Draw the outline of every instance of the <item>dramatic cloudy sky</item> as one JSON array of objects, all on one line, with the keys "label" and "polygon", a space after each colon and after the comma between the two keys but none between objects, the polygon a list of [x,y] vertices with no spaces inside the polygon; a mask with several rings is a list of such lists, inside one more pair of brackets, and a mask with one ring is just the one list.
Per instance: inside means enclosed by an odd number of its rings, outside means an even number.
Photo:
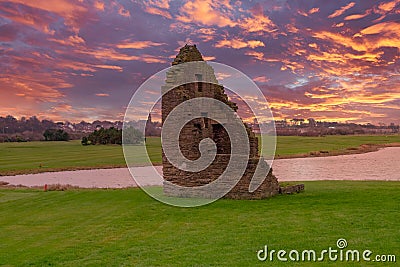
[{"label": "dramatic cloudy sky", "polygon": [[179,48],[186,43],[195,43],[206,59],[227,64],[239,69],[254,80],[264,92],[277,119],[300,117],[365,123],[369,122],[400,123],[400,0],[370,1],[322,1],[300,0],[232,1],[190,0],[186,1],[156,0],[145,1],[129,0],[0,0],[0,116],[11,114],[17,117],[36,115],[40,118],[72,121],[102,119],[121,119],[131,96],[138,86],[151,75],[169,65]]}]

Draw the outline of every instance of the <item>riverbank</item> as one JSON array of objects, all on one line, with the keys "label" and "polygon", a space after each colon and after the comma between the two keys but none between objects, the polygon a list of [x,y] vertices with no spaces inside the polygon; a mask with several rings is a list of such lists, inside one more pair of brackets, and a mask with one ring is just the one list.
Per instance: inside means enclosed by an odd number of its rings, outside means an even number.
[{"label": "riverbank", "polygon": [[[327,157],[309,157],[303,158],[281,159],[274,160],[272,166],[274,174],[280,182],[305,181],[328,180],[368,180],[391,181],[400,181],[400,166],[397,161],[400,157],[400,147],[388,147],[375,152],[360,154],[352,154]],[[116,188],[137,187],[137,185],[129,172],[128,168],[116,168],[114,169],[100,169],[54,172],[0,177],[0,181],[5,182],[4,187],[22,186],[43,188],[45,184],[59,189],[63,185],[67,185],[71,187],[90,188]],[[131,169],[132,173],[138,177],[145,177],[140,179],[140,186],[160,186],[163,184],[162,175],[162,166],[156,166],[159,175],[153,175],[151,166],[145,167],[135,167]]]}]

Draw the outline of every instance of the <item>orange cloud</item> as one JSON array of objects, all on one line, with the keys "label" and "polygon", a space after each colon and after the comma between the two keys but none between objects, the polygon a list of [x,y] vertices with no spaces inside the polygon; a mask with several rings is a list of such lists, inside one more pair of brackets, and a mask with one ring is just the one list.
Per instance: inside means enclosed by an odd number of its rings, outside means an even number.
[{"label": "orange cloud", "polygon": [[273,32],[277,30],[276,26],[268,16],[266,16],[260,12],[261,13],[255,14],[253,14],[252,17],[248,17],[239,22],[239,26],[249,32]]},{"label": "orange cloud", "polygon": [[165,9],[169,9],[170,7],[170,0],[150,0],[146,1],[146,3],[148,6],[154,6]]},{"label": "orange cloud", "polygon": [[140,56],[123,54],[118,52],[113,49],[109,48],[105,49],[87,50],[80,50],[74,51],[77,53],[91,55],[98,59],[111,60],[115,60],[128,61],[133,60],[138,61],[142,61],[148,63],[165,63],[165,60],[155,56],[149,55],[144,54]]},{"label": "orange cloud", "polygon": [[203,40],[205,42],[213,40],[216,32],[214,29],[206,28],[201,28],[196,31],[197,32],[197,36]]},{"label": "orange cloud", "polygon": [[60,103],[55,106],[51,107],[51,112],[69,112],[73,111],[73,109],[71,105],[63,103]]},{"label": "orange cloud", "polygon": [[308,11],[309,14],[313,14],[319,12],[319,8],[313,8]]},{"label": "orange cloud", "polygon": [[245,54],[246,55],[252,56],[258,60],[263,61],[264,59],[264,53],[255,51],[246,51]]},{"label": "orange cloud", "polygon": [[268,77],[263,76],[259,76],[252,79],[255,81],[261,83],[266,83],[271,79],[266,78]]},{"label": "orange cloud", "polygon": [[[328,32],[325,31],[321,32],[314,33],[313,37],[329,41],[339,46],[349,47],[356,51],[363,52],[369,52],[382,47],[400,47],[400,34],[397,30],[399,27],[399,23],[391,22],[387,22],[374,25],[370,27],[363,29],[360,33],[363,38],[356,38],[348,37],[338,33]],[[375,38],[368,38],[368,36],[362,36],[363,35],[369,35],[378,34],[379,32],[380,36],[375,36]]]},{"label": "orange cloud", "polygon": [[213,29],[207,28],[201,28],[196,32],[203,34],[209,35],[213,35],[217,32]]},{"label": "orange cloud", "polygon": [[340,45],[347,47],[349,47],[357,51],[366,51],[367,47],[365,43],[356,41],[350,37],[347,37],[337,33],[330,32],[324,31],[320,32],[313,33],[313,37],[320,39],[327,40]]},{"label": "orange cloud", "polygon": [[168,0],[151,0],[147,1],[143,1],[144,9],[147,13],[155,15],[157,15],[170,19],[172,19],[172,17],[169,11],[168,10],[170,7],[170,1]]},{"label": "orange cloud", "polygon": [[118,15],[119,14],[122,16],[126,17],[130,17],[131,15],[129,11],[130,10],[127,10],[122,6],[121,5],[118,11]]},{"label": "orange cloud", "polygon": [[333,12],[332,14],[327,17],[329,18],[334,18],[341,15],[346,11],[351,8],[355,6],[355,2],[352,2],[348,4]]},{"label": "orange cloud", "polygon": [[365,27],[362,31],[361,29],[361,34],[367,35],[370,34],[375,34],[388,33],[394,35],[400,36],[400,30],[399,32],[400,27],[400,23],[394,22],[385,22],[377,24],[376,24],[366,28]]},{"label": "orange cloud", "polygon": [[[217,1],[207,0],[194,0],[186,2],[180,9],[180,15],[176,19],[183,22],[188,23],[198,23],[209,26],[214,25],[221,27],[227,27],[225,26],[233,27],[237,23],[230,19],[227,12],[222,12],[220,9],[222,4]],[[226,5],[221,7],[232,8]]]},{"label": "orange cloud", "polygon": [[[3,108],[14,104],[12,103],[18,101],[21,105],[28,103],[34,104],[46,102],[55,102],[64,97],[64,94],[59,91],[59,89],[72,87],[73,85],[60,78],[55,76],[50,73],[44,73],[28,72],[30,73],[18,74],[10,74],[6,77],[0,79],[0,87],[5,90],[0,90],[0,103]],[[24,98],[23,100],[13,100],[9,92],[13,92],[17,97]]]},{"label": "orange cloud", "polygon": [[251,56],[260,61],[271,62],[281,62],[280,60],[273,58],[266,58],[263,52],[251,51],[246,51],[244,54],[248,56]]},{"label": "orange cloud", "polygon": [[367,10],[364,14],[356,14],[350,15],[345,17],[344,20],[348,21],[349,20],[354,20],[363,18],[369,15],[370,13],[371,15],[371,10]]},{"label": "orange cloud", "polygon": [[75,46],[83,44],[85,44],[85,40],[81,37],[77,35],[73,35],[75,36],[69,36],[67,39],[63,40],[52,38],[47,39],[50,41],[56,42],[63,45],[71,46]]},{"label": "orange cloud", "polygon": [[311,43],[307,45],[309,46],[309,47],[317,49],[318,47],[319,46],[315,43]]},{"label": "orange cloud", "polygon": [[[33,28],[44,33],[53,35],[54,34],[54,30],[50,30],[49,25],[54,19],[49,16],[41,15],[34,13],[29,14],[24,14],[23,10],[19,10],[15,8],[9,8],[5,6],[4,5],[1,9],[2,16],[17,23]],[[22,16],[20,15],[23,14]]]},{"label": "orange cloud", "polygon": [[298,10],[297,13],[303,16],[308,17],[308,13],[304,12],[306,11]]},{"label": "orange cloud", "polygon": [[56,121],[64,121],[67,117],[72,122],[88,121],[92,121],[96,119],[108,120],[110,121],[119,120],[123,120],[124,114],[120,112],[116,112],[106,108],[100,107],[93,108],[87,107],[81,107],[77,109],[72,108],[69,104],[61,103],[53,106],[43,112],[31,112],[26,114],[36,114],[39,119],[50,119]]},{"label": "orange cloud", "polygon": [[378,14],[382,15],[381,16],[373,21],[374,22],[378,22],[383,20],[388,14],[392,14],[395,13],[399,14],[399,13],[398,9],[395,8],[398,3],[400,3],[400,0],[396,0],[388,2],[379,4],[379,5],[373,8],[374,13]]},{"label": "orange cloud", "polygon": [[218,48],[224,47],[228,47],[236,49],[239,49],[247,47],[253,48],[260,47],[264,47],[265,45],[262,41],[256,40],[245,41],[241,39],[237,39],[227,40],[226,39],[218,42],[218,43],[214,46]]},{"label": "orange cloud", "polygon": [[[60,59],[56,60],[52,58],[47,58],[47,60],[43,62],[43,55],[39,55],[37,56],[42,58],[42,60],[41,64],[45,65],[48,64],[52,63],[56,69],[62,69],[60,70],[70,69],[75,71],[96,72],[98,68],[103,69],[105,69],[116,70],[120,72],[124,70],[119,66],[115,65],[103,64],[94,64],[82,62],[63,59]],[[81,73],[80,76],[92,76],[89,74]]]},{"label": "orange cloud", "polygon": [[339,63],[345,63],[352,59],[363,60],[370,62],[377,62],[383,53],[384,52],[372,53],[366,53],[359,55],[352,54],[348,53],[343,54],[323,52],[322,55],[314,55],[312,54],[307,57],[307,60],[314,61],[323,61]]},{"label": "orange cloud", "polygon": [[94,6],[97,10],[104,11],[105,9],[105,5],[104,3],[100,1],[96,1],[94,4]]},{"label": "orange cloud", "polygon": [[[186,42],[201,43],[201,51],[207,53],[208,49],[212,56],[203,56],[207,60],[222,59],[227,56],[225,48],[238,49],[235,63],[244,63],[260,87],[269,85],[265,72],[274,76],[274,83],[286,88],[278,87],[271,103],[279,117],[292,116],[308,116],[316,118],[332,118],[338,121],[385,117],[382,121],[393,119],[397,124],[399,96],[398,50],[400,46],[400,24],[396,19],[399,0],[386,0],[362,4],[364,11],[352,12],[354,3],[338,5],[327,13],[326,8],[310,6],[297,13],[298,5],[287,1],[278,8],[272,4],[260,4],[248,9],[249,5],[236,1],[189,0],[180,5],[168,0],[136,1],[132,6],[126,2],[96,0],[55,0],[51,2],[40,0],[36,1],[9,0],[0,9],[8,24],[0,26],[0,40],[7,42],[0,50],[5,56],[2,65],[4,71],[0,78],[0,100],[1,112],[8,112],[13,115],[32,114],[54,118],[113,118],[118,114],[117,98],[124,93],[107,98],[109,91],[104,86],[104,81],[115,81],[115,75],[127,69],[142,72],[133,78],[134,82],[143,80],[151,67],[144,63],[166,63],[177,44],[167,35],[154,39],[155,31],[170,29],[179,40],[181,46]],[[78,90],[89,89],[87,103],[91,108],[79,106],[81,102],[65,103],[66,99],[77,99]],[[129,21],[119,16],[130,17],[129,11],[144,17],[144,22],[132,20],[140,26],[128,29]],[[105,100],[110,101],[107,110],[93,103]],[[277,11],[289,19],[272,21]],[[323,20],[323,14],[338,18],[330,21]],[[127,9],[141,5],[145,12]],[[105,32],[101,36],[90,34],[100,29]],[[129,29],[131,36],[138,37],[124,40]],[[71,5],[60,8],[59,3],[66,3]],[[93,85],[98,88],[97,92],[90,91]],[[385,22],[376,22],[386,17]],[[264,13],[262,6],[268,9]],[[101,72],[101,78],[95,72]],[[115,32],[116,27],[122,31]]]},{"label": "orange cloud", "polygon": [[65,69],[71,69],[76,71],[80,71],[95,72],[96,70],[89,64],[81,62],[67,61],[60,61],[56,63],[56,67],[58,68]]},{"label": "orange cloud", "polygon": [[340,27],[343,27],[344,25],[344,24],[342,21],[341,23],[335,24],[332,26],[338,28]]},{"label": "orange cloud", "polygon": [[323,99],[332,98],[336,96],[333,94],[314,94],[309,92],[305,92],[304,95],[311,98],[318,99]]},{"label": "orange cloud", "polygon": [[211,61],[217,58],[214,56],[203,56],[203,59],[206,61]]},{"label": "orange cloud", "polygon": [[94,65],[94,67],[103,69],[107,69],[116,70],[120,72],[123,71],[122,67],[113,65]]},{"label": "orange cloud", "polygon": [[72,1],[62,0],[55,0],[51,2],[50,2],[46,0],[37,0],[33,1],[25,0],[8,0],[8,2],[11,2],[25,5],[34,8],[36,8],[62,15],[66,14],[71,15],[75,12],[79,11],[83,11],[87,10],[83,7],[76,4],[78,3],[72,3]]},{"label": "orange cloud", "polygon": [[292,73],[296,73],[296,72],[305,68],[303,64],[299,62],[293,61],[291,61],[287,59],[282,59],[284,60],[281,60],[283,64],[280,69],[282,71],[284,71],[290,69]]},{"label": "orange cloud", "polygon": [[393,0],[395,1],[385,2],[387,3],[382,3],[378,5],[378,8],[384,11],[389,12],[393,10],[398,3],[400,3],[400,0]]},{"label": "orange cloud", "polygon": [[400,93],[393,92],[390,92],[386,93],[379,93],[372,95],[356,95],[346,98],[350,102],[366,104],[380,104],[393,101],[398,100],[400,99]]},{"label": "orange cloud", "polygon": [[165,45],[165,43],[160,43],[149,41],[134,41],[132,42],[126,41],[124,42],[119,44],[118,43],[116,47],[122,49],[142,49],[150,47]]},{"label": "orange cloud", "polygon": [[291,33],[298,33],[299,31],[298,27],[297,29],[293,24],[288,24],[287,26],[286,24],[287,31]]},{"label": "orange cloud", "polygon": [[[273,98],[269,100],[270,106],[273,111],[275,118],[286,119],[296,117],[312,117],[319,120],[328,120],[341,122],[352,121],[362,122],[360,121],[370,122],[372,118],[382,118],[387,116],[374,110],[374,107],[385,106],[391,101],[400,99],[399,97],[399,93],[393,92],[372,95],[362,91],[358,90],[351,94],[342,95],[341,93],[334,93],[338,90],[332,88],[333,92],[323,93],[319,93],[319,88],[313,88],[313,93],[305,91],[303,96],[309,99],[313,99],[311,103],[304,102],[304,100],[300,101],[301,96],[299,95],[293,99],[286,99]],[[368,105],[368,110],[364,109],[365,105]]]}]

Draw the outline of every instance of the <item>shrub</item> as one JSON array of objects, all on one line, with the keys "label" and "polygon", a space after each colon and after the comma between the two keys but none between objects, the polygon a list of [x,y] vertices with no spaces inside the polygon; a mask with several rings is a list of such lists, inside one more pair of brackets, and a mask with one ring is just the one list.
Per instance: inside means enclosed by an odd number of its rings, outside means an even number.
[{"label": "shrub", "polygon": [[82,137],[82,142],[81,140],[82,145],[86,145],[93,144],[91,145],[100,144],[117,144],[121,145],[122,143],[122,130],[119,130],[113,127],[112,127],[108,129],[106,129],[102,128],[98,130],[96,130],[92,133],[87,136]]},{"label": "shrub", "polygon": [[44,138],[45,136],[45,141],[69,141],[69,134],[66,132],[60,129],[47,129],[43,134]]}]

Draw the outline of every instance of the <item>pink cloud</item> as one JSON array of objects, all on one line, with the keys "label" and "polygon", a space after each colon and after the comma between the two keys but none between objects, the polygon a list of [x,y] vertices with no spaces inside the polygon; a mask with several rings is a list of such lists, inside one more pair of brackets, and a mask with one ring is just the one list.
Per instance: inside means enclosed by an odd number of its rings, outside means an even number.
[{"label": "pink cloud", "polygon": [[131,41],[127,40],[115,46],[118,48],[123,49],[143,49],[145,48],[158,46],[165,45],[165,43],[160,43],[149,41]]},{"label": "pink cloud", "polygon": [[[83,6],[81,1],[74,0],[70,1],[66,0],[53,0],[55,1],[39,0],[32,1],[28,0],[8,0],[8,2],[26,6],[38,10],[56,14],[65,19],[65,25],[69,26],[76,34],[79,30],[79,20],[84,14],[88,12],[87,7]],[[35,19],[41,16],[41,14],[30,14],[33,16],[21,16],[20,19],[25,18],[25,23],[29,25],[29,17]],[[35,24],[33,21],[30,23]],[[46,27],[43,28],[46,30]]]},{"label": "pink cloud", "polygon": [[266,83],[271,80],[269,79],[265,76],[259,76],[252,79],[255,81],[261,83]]},{"label": "pink cloud", "polygon": [[145,11],[150,14],[157,15],[170,19],[172,19],[172,17],[170,13],[166,10],[164,10],[154,7],[147,7],[146,6]]}]

